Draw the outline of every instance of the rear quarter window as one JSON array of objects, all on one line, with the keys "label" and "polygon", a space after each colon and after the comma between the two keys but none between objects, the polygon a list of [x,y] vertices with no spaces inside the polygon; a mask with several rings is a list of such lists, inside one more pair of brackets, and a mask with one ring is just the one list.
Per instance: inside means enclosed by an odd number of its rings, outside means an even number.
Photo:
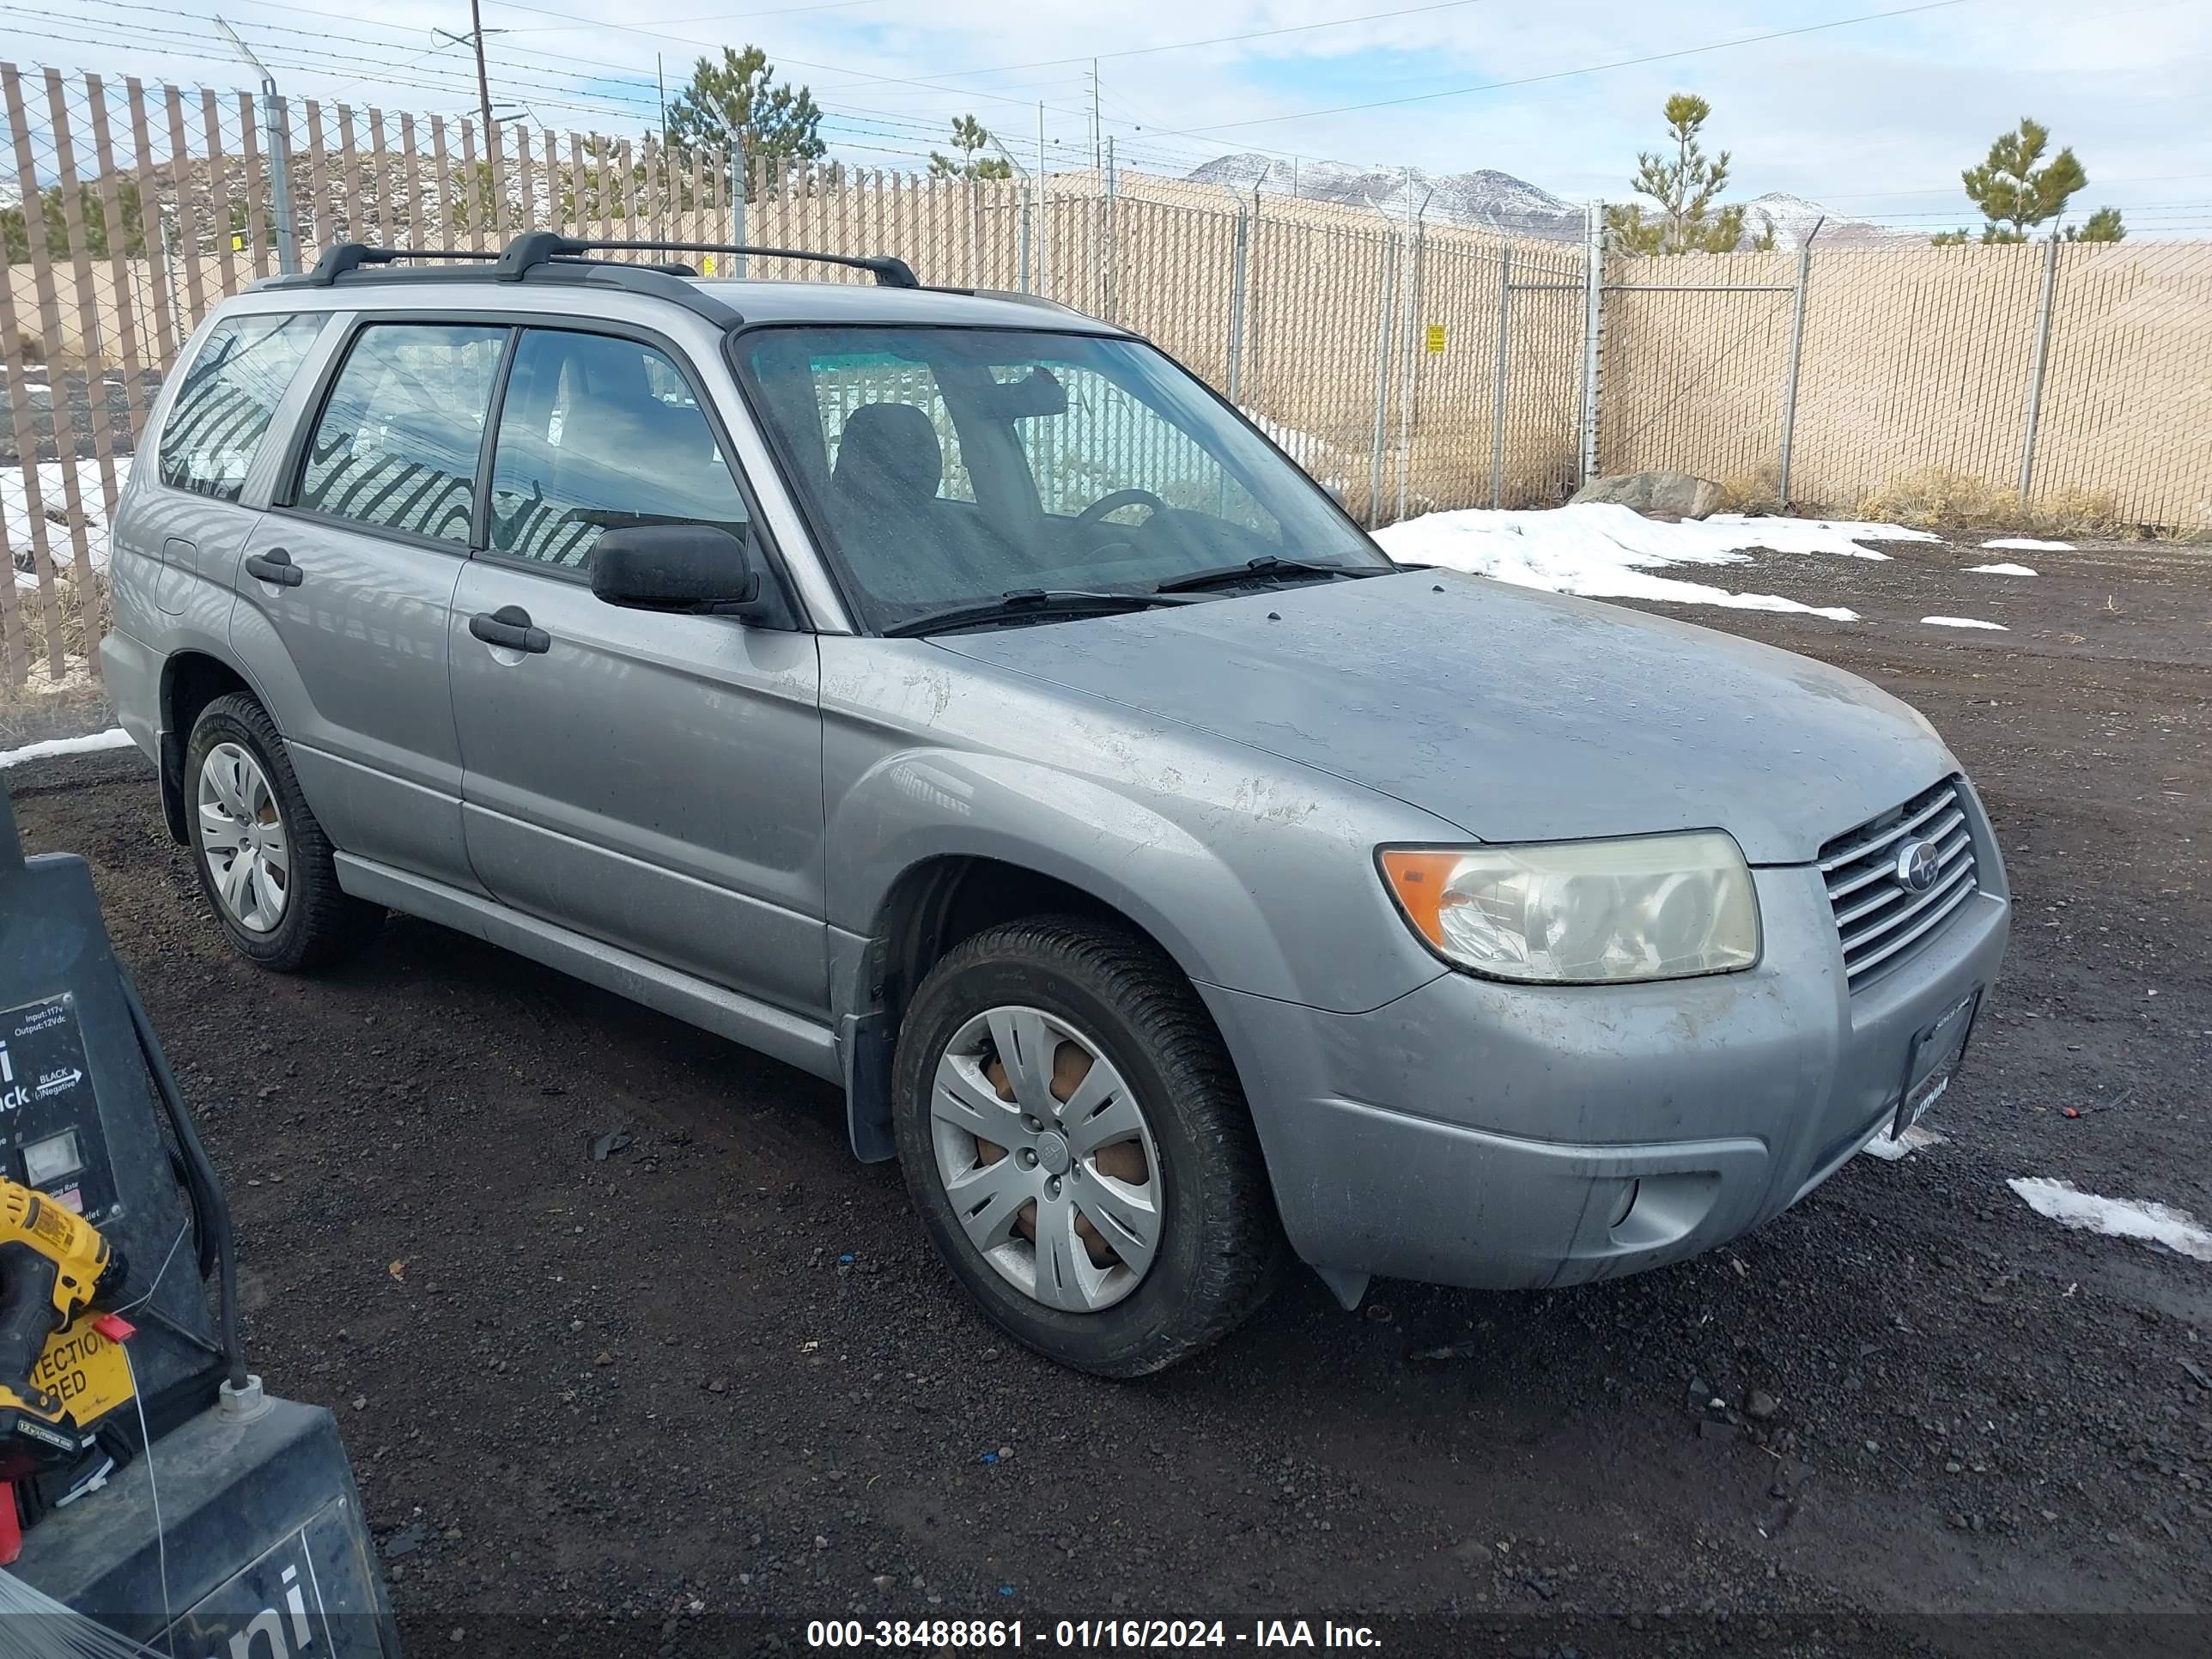
[{"label": "rear quarter window", "polygon": [[166,485],[225,501],[235,501],[276,408],[324,325],[321,314],[240,315],[217,323],[184,375],[158,441],[158,476]]}]

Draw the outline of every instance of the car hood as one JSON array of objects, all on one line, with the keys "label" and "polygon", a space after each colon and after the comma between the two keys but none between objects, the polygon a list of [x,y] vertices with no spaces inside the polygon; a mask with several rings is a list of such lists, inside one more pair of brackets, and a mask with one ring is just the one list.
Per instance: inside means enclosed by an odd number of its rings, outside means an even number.
[{"label": "car hood", "polygon": [[1577,838],[1719,826],[1731,831],[1753,864],[1808,862],[1824,842],[1903,800],[1956,768],[1935,732],[1908,706],[1863,680],[1803,657],[1686,623],[1453,573],[1425,571],[1270,592],[1120,617],[939,636],[943,649],[1197,728],[1365,785],[1493,842]]}]

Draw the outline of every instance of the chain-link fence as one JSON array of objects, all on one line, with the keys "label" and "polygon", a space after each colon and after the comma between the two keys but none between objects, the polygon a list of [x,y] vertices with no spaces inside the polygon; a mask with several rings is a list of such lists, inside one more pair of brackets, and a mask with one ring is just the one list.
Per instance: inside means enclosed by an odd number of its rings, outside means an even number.
[{"label": "chain-link fence", "polygon": [[[306,266],[343,241],[486,252],[532,228],[613,240],[705,242],[905,257],[927,284],[1032,292],[1147,335],[1228,396],[1369,525],[1441,507],[1555,505],[1589,473],[1671,466],[1723,481],[1747,501],[1849,507],[1904,476],[1931,467],[2035,503],[2093,495],[2112,521],[2197,527],[2212,513],[2212,244],[1929,247],[1597,259],[1584,245],[1510,237],[1412,217],[1116,171],[987,179],[762,163],[637,139],[477,125],[468,120],[0,66],[9,146],[0,164],[0,689],[63,686],[95,673],[107,524],[162,373],[208,308],[257,278]],[[868,282],[865,273],[775,257],[700,256],[702,275]]]},{"label": "chain-link fence", "polygon": [[1608,472],[1668,466],[1716,478],[1751,501],[1808,502],[1841,509],[1929,471],[2019,503],[2024,517],[2059,501],[2099,522],[2201,532],[2212,517],[2212,243],[2076,243],[1820,250],[1816,240],[1809,252],[1607,260],[1605,284],[1600,466]]}]

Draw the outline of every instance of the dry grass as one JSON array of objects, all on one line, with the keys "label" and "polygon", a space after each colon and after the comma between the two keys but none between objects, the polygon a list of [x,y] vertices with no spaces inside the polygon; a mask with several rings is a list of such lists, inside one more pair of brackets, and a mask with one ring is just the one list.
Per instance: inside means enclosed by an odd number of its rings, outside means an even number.
[{"label": "dry grass", "polygon": [[1773,512],[1778,503],[1779,472],[1778,464],[1763,463],[1748,475],[1732,477],[1720,482],[1720,502],[1717,511],[1727,513]]},{"label": "dry grass", "polygon": [[2122,519],[2113,494],[2070,489],[2041,494],[2024,505],[2014,488],[1945,468],[1930,467],[1907,473],[1860,498],[1854,510],[1861,520],[1897,523],[1918,528],[1980,531],[2025,530],[2049,535],[2130,539],[2147,534],[2147,527]]},{"label": "dry grass", "polygon": [[[91,658],[112,620],[112,606],[105,580],[94,574],[91,624],[88,627],[78,590],[78,579],[71,567],[56,568],[55,596],[60,614],[59,629],[64,672],[59,681],[51,677],[50,639],[46,605],[39,591],[15,589],[5,635],[0,635],[0,705],[79,690],[94,682]],[[13,639],[20,628],[24,640],[26,678],[14,679]]]}]

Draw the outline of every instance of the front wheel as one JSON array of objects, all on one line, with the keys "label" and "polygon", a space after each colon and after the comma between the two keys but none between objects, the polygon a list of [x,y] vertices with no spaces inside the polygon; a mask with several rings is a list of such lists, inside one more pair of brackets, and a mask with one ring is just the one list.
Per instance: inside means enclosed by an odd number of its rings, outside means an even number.
[{"label": "front wheel", "polygon": [[895,1068],[896,1127],[904,1177],[939,1255],[998,1325],[1017,1340],[1077,1369],[1119,1378],[1153,1372],[1221,1338],[1265,1300],[1284,1249],[1256,1138],[1225,1050],[1187,980],[1151,945],[1127,931],[1081,918],[1046,916],[988,929],[951,951],[924,978],[902,1025]]}]

